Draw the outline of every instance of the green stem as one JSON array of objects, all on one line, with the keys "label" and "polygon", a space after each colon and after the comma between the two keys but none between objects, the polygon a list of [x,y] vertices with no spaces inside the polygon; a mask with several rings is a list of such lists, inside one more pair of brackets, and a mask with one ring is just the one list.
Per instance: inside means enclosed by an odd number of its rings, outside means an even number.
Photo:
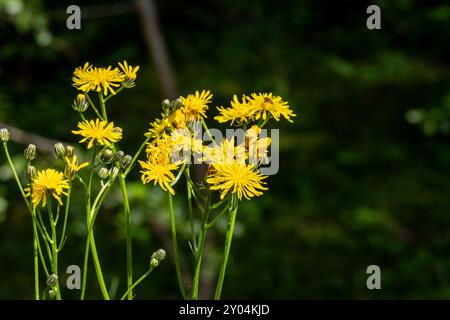
[{"label": "green stem", "polygon": [[205,211],[203,215],[201,230],[199,237],[198,246],[196,253],[196,257],[194,274],[193,281],[191,297],[194,301],[198,299],[198,294],[200,275],[204,246],[206,238],[206,234],[208,229],[207,224],[209,218],[210,204],[210,194],[208,194],[205,206]]},{"label": "green stem", "polygon": [[34,269],[35,289],[35,300],[39,300],[39,260],[38,253],[39,255],[38,244],[38,237],[36,223],[36,217],[32,215],[33,233],[33,243],[34,263]]},{"label": "green stem", "polygon": [[205,131],[211,140],[216,146],[217,144],[215,140],[211,134],[208,127],[207,126],[205,121],[202,117],[202,125]]},{"label": "green stem", "polygon": [[104,99],[105,103],[106,102],[114,96],[121,92],[121,91],[126,87],[122,86],[117,90],[116,89],[115,94],[112,94],[112,93],[106,97]]},{"label": "green stem", "polygon": [[217,284],[214,297],[215,300],[219,300],[221,296],[222,288],[224,280],[228,259],[231,246],[232,239],[234,231],[234,228],[238,205],[236,200],[236,203],[232,203],[232,207],[234,206],[230,213],[228,217],[228,224],[226,234],[224,250],[224,255],[220,270]]},{"label": "green stem", "polygon": [[207,224],[208,229],[213,227],[217,222],[223,215],[224,214],[226,213],[229,208],[228,204],[227,206],[223,208],[223,209],[220,213],[216,215],[212,221]]},{"label": "green stem", "polygon": [[[186,180],[187,189],[188,205],[188,212],[190,223],[192,239],[192,243],[194,251],[198,250],[197,249],[197,245],[195,231],[194,220],[192,202],[192,190],[190,184],[188,180]],[[190,169],[191,168],[187,167],[185,172],[188,177],[190,177]]]},{"label": "green stem", "polygon": [[121,189],[124,205],[124,209],[126,224],[126,242],[127,264],[127,286],[129,289],[128,296],[128,300],[132,300],[133,296],[132,289],[129,288],[133,285],[132,271],[133,273],[132,260],[132,245],[131,222],[131,214],[126,185],[125,178],[122,174],[118,176]]},{"label": "green stem", "polygon": [[99,97],[101,109],[102,114],[103,118],[103,120],[108,121],[105,105],[105,102],[104,97],[102,92],[99,92]]},{"label": "green stem", "polygon": [[98,110],[95,106],[94,104],[87,93],[85,93],[85,95],[87,98],[91,107],[99,118],[103,120],[103,118],[100,114]]},{"label": "green stem", "polygon": [[171,227],[172,243],[174,259],[178,283],[183,299],[186,299],[186,295],[182,276],[181,272],[179,259],[178,252],[177,238],[176,233],[176,229],[174,213],[172,197],[172,193],[168,192],[169,201],[170,221]]},{"label": "green stem", "polygon": [[63,227],[59,245],[58,249],[61,250],[65,241],[66,228],[67,228],[68,215],[70,204],[71,195],[72,187],[72,183],[69,183],[69,188],[68,190],[66,203],[64,217]]},{"label": "green stem", "polygon": [[129,296],[130,292],[132,292],[133,289],[148,276],[150,275],[154,268],[155,267],[151,267],[147,272],[138,279],[135,283],[131,285],[128,289],[123,295],[120,300],[125,300],[126,297]]},{"label": "green stem", "polygon": [[128,168],[124,171],[123,176],[126,177],[131,170],[134,164],[144,148],[150,139],[152,137],[147,137],[141,145],[136,153],[133,158]]},{"label": "green stem", "polygon": [[[50,199],[48,199],[47,205],[50,222],[51,228],[51,234],[52,242],[51,240],[52,258],[52,273],[58,276],[58,250],[57,246],[56,225],[53,216],[52,208]],[[57,300],[61,300],[61,295],[59,283],[59,279],[56,284],[56,296]]]}]

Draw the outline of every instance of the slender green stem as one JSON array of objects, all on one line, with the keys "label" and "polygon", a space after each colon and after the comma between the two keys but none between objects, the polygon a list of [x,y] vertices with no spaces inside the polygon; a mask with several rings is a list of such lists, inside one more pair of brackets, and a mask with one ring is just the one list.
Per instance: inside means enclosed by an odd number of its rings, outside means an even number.
[{"label": "slender green stem", "polygon": [[212,228],[222,216],[226,213],[229,208],[228,204],[226,207],[224,207],[220,213],[216,215],[212,221],[207,224],[208,229],[209,228]]},{"label": "slender green stem", "polygon": [[[121,189],[124,205],[124,209],[126,225],[126,244],[127,266],[127,287],[129,288],[132,286],[133,282],[132,274],[133,270],[132,263],[132,245],[131,222],[131,214],[128,197],[125,179],[123,175],[119,175],[119,181]],[[128,300],[132,300],[133,296],[132,289],[128,289]]]},{"label": "slender green stem", "polygon": [[233,235],[236,216],[238,207],[237,201],[235,198],[235,203],[232,204],[231,208],[233,208],[229,213],[228,219],[228,223],[225,240],[224,253],[223,260],[221,266],[217,284],[214,297],[215,300],[219,300],[221,296],[222,289],[228,260]]},{"label": "slender green stem", "polygon": [[198,300],[198,293],[201,267],[205,241],[206,239],[206,234],[208,229],[207,224],[209,218],[210,206],[210,194],[208,193],[207,199],[205,205],[205,211],[203,214],[201,230],[199,237],[198,243],[198,247],[196,253],[196,257],[194,274],[193,281],[191,296],[192,300]]},{"label": "slender green stem", "polygon": [[67,197],[65,209],[63,227],[62,232],[58,249],[61,250],[65,241],[65,237],[67,225],[69,209],[70,205],[71,194],[72,188],[72,184],[70,181],[69,186],[69,188],[67,193]]},{"label": "slender green stem", "polygon": [[207,126],[205,121],[202,117],[202,125],[205,131],[211,140],[216,146],[217,144],[215,140],[211,134],[208,127]]},{"label": "slender green stem", "polygon": [[181,271],[178,252],[178,248],[176,230],[175,220],[174,213],[172,197],[172,193],[168,192],[169,201],[170,221],[171,227],[172,243],[173,253],[178,283],[183,299],[186,299],[186,295],[182,276]]},{"label": "slender green stem", "polygon": [[134,288],[148,276],[150,275],[154,268],[155,267],[150,267],[150,269],[143,275],[133,284],[131,285],[123,295],[120,300],[125,300],[125,299]]},{"label": "slender green stem", "polygon": [[[49,198],[47,202],[47,206],[50,222],[51,228],[52,242],[51,240],[52,258],[52,273],[58,276],[58,250],[57,245],[56,224],[53,215],[51,201]],[[60,290],[59,281],[57,281],[56,286],[56,296],[57,300],[61,300],[61,294]]]},{"label": "slender green stem", "polygon": [[91,99],[87,93],[85,93],[85,95],[87,98],[91,107],[99,118],[103,120],[103,118],[100,114],[98,110],[95,106]]},{"label": "slender green stem", "polygon": [[33,243],[34,263],[34,267],[35,287],[35,300],[39,300],[39,258],[38,253],[39,255],[38,244],[38,237],[36,223],[36,217],[32,215],[33,233]]},{"label": "slender green stem", "polygon": [[95,242],[95,240],[92,230],[89,236],[90,246],[95,269],[96,271],[98,280],[103,297],[106,300],[110,300],[107,288],[106,287],[99,260]]},{"label": "slender green stem", "polygon": [[108,121],[107,112],[106,114],[105,102],[104,97],[102,92],[99,92],[99,97],[101,109],[102,114],[103,118],[103,120]]},{"label": "slender green stem", "polygon": [[[186,180],[187,191],[188,203],[188,212],[190,223],[192,239],[193,250],[195,251],[197,250],[197,246],[195,230],[194,220],[192,202],[192,190],[190,184],[188,180]],[[185,171],[187,176],[190,177],[190,169],[188,166]]]},{"label": "slender green stem", "polygon": [[270,113],[262,123],[260,123],[259,128],[262,129],[267,123],[271,118],[271,117]]},{"label": "slender green stem", "polygon": [[105,97],[104,101],[106,102],[113,97],[122,91],[122,90],[126,87],[122,86],[117,90],[116,89],[115,94],[111,94],[106,97]]},{"label": "slender green stem", "polygon": [[141,153],[150,139],[151,138],[150,136],[146,138],[139,148],[135,155],[134,155],[132,160],[128,168],[124,171],[123,176],[126,177],[131,170],[138,157],[139,157]]}]

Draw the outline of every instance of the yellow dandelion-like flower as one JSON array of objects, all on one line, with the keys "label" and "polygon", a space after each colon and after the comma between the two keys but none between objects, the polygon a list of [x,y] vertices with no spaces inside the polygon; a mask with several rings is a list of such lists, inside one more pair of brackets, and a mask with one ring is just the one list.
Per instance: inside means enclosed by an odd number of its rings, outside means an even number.
[{"label": "yellow dandelion-like flower", "polygon": [[180,109],[178,110],[177,110],[172,114],[171,115],[169,120],[172,126],[177,129],[181,129],[186,128],[186,116],[182,110]]},{"label": "yellow dandelion-like flower", "polygon": [[290,108],[287,102],[283,101],[281,97],[277,96],[273,96],[272,93],[263,93],[255,94],[254,92],[248,100],[249,107],[251,111],[254,115],[256,120],[261,118],[265,121],[269,113],[277,121],[279,121],[281,116],[287,119],[288,121],[293,122],[291,118],[296,116]]},{"label": "yellow dandelion-like flower", "polygon": [[154,121],[150,123],[150,127],[145,136],[150,137],[158,137],[169,129],[170,129],[171,125],[170,120],[169,118],[163,115],[161,119],[155,119]]},{"label": "yellow dandelion-like flower", "polygon": [[216,108],[221,114],[215,117],[218,122],[223,123],[230,121],[232,125],[235,121],[240,124],[245,123],[252,120],[254,111],[249,106],[246,96],[243,96],[241,103],[235,94],[231,103],[231,107],[227,108],[221,107]]},{"label": "yellow dandelion-like flower", "polygon": [[220,198],[222,199],[229,193],[237,194],[240,201],[243,197],[249,199],[253,197],[261,196],[267,188],[264,186],[265,182],[261,181],[268,176],[263,176],[260,172],[255,170],[253,165],[242,163],[229,163],[225,164],[218,164],[214,165],[206,180],[211,190],[216,190],[221,192]]},{"label": "yellow dandelion-like flower", "polygon": [[191,133],[188,129],[178,129],[173,131],[170,137],[171,139],[172,148],[173,152],[186,152],[191,151],[194,153],[201,153],[203,150],[203,142],[201,139],[197,139],[195,135]]},{"label": "yellow dandelion-like flower", "polygon": [[212,164],[221,164],[238,162],[239,163],[244,163],[246,158],[245,145],[244,143],[237,145],[233,139],[223,139],[218,145],[214,145],[204,146],[203,151],[203,156],[199,161],[205,161]]},{"label": "yellow dandelion-like flower", "polygon": [[136,79],[137,75],[137,71],[139,70],[140,66],[137,66],[133,67],[130,65],[128,65],[127,61],[125,61],[122,63],[119,62],[119,66],[122,70],[124,74],[126,79],[129,80],[133,81]]},{"label": "yellow dandelion-like flower", "polygon": [[197,90],[194,94],[190,94],[186,97],[180,97],[182,102],[182,106],[181,111],[185,114],[188,121],[192,121],[197,120],[202,117],[206,117],[206,112],[208,108],[208,105],[211,101],[213,95],[208,91],[203,90],[200,94]]},{"label": "yellow dandelion-like flower", "polygon": [[[32,202],[34,206],[38,206],[42,202],[43,208],[47,202],[47,195],[50,195],[57,200],[60,205],[62,205],[61,195],[67,195],[66,191],[69,187],[68,180],[64,178],[64,174],[60,172],[53,169],[47,169],[40,171],[38,171],[32,182],[31,195]],[[27,192],[27,195],[30,195],[30,189],[29,187],[24,190]]]},{"label": "yellow dandelion-like flower", "polygon": [[88,121],[88,120],[78,123],[78,128],[81,130],[72,130],[72,133],[80,135],[85,137],[78,142],[82,143],[88,141],[88,149],[92,148],[95,142],[100,145],[109,145],[118,141],[122,138],[122,133],[118,130],[114,130],[114,123],[112,122],[108,123],[107,121],[101,120],[97,118],[95,121],[93,120]]},{"label": "yellow dandelion-like flower", "polygon": [[101,92],[105,95],[107,95],[109,91],[113,94],[115,94],[114,88],[119,87],[125,79],[124,74],[117,68],[112,69],[112,67],[110,66],[106,68],[100,67],[95,67],[86,62],[83,67],[79,67],[75,69],[72,80],[73,82],[73,86],[80,90],[84,92],[94,91]]},{"label": "yellow dandelion-like flower", "polygon": [[175,194],[175,193],[170,184],[175,180],[175,176],[172,171],[178,170],[179,163],[170,163],[169,158],[165,157],[158,157],[152,156],[144,162],[139,160],[142,169],[140,172],[142,173],[141,177],[141,181],[145,184],[153,181],[155,186],[158,183],[161,188],[166,191],[170,192],[171,194]]},{"label": "yellow dandelion-like flower", "polygon": [[70,179],[76,175],[79,171],[85,167],[87,167],[90,163],[86,162],[79,164],[76,154],[75,156],[74,154],[72,158],[66,157],[64,158],[66,162],[66,168],[64,173],[67,178]]},{"label": "yellow dandelion-like flower", "polygon": [[251,161],[255,161],[255,160],[259,163],[268,163],[268,149],[271,143],[271,138],[267,137],[260,138],[259,136],[261,129],[257,125],[253,125],[249,130],[247,130],[245,139],[246,147],[248,150],[248,157]]}]

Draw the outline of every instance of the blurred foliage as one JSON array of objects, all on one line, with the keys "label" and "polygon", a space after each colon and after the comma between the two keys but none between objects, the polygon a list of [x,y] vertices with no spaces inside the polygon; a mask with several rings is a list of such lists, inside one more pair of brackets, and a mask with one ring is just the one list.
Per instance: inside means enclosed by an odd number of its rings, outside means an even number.
[{"label": "blurred foliage", "polygon": [[[237,236],[232,248],[231,264],[224,288],[224,298],[446,298],[450,296],[448,273],[450,269],[450,148],[448,130],[450,96],[450,5],[436,1],[326,1],[322,0],[282,1],[203,0],[190,3],[167,0],[157,1],[161,24],[181,94],[204,88],[214,91],[216,105],[226,105],[232,94],[269,90],[287,99],[297,114],[294,125],[276,124],[281,130],[280,172],[269,179],[270,189],[261,199],[243,202],[238,217]],[[141,66],[136,87],[111,100],[111,115],[125,130],[124,148],[130,152],[139,145],[147,125],[159,112],[159,104],[163,98],[154,66],[148,57],[142,29],[136,12],[129,10],[120,15],[94,14],[92,1],[79,1],[84,18],[81,31],[68,31],[65,26],[65,9],[71,1],[0,0],[0,121],[52,138],[75,143],[76,139],[70,133],[78,118],[69,108],[76,91],[70,86],[73,68],[87,61],[101,65],[113,64],[123,59]],[[0,273],[9,277],[0,281],[0,298],[32,298],[32,262],[31,223],[8,172],[2,164],[0,168]],[[139,184],[136,168],[130,192],[135,230],[135,276],[144,271],[151,253],[163,244],[168,231],[155,229],[155,220],[160,226],[167,227],[166,197],[157,189]],[[96,236],[107,280],[117,283],[120,293],[124,288],[125,259],[120,192],[113,193],[100,216]],[[137,292],[139,298],[178,298],[173,265],[167,259]],[[81,210],[74,201],[71,235],[62,254],[61,266],[82,263],[84,229]],[[220,258],[223,233],[211,234],[208,250],[211,257],[206,264],[212,279]],[[177,210],[185,259],[190,266],[185,205],[178,196]],[[367,6],[376,3],[382,8],[382,30],[372,31],[365,28]],[[369,291],[366,287],[366,267],[372,264],[380,265],[382,272],[382,291]],[[89,281],[91,296],[98,293],[93,272]],[[52,157],[41,157],[42,165],[52,164]],[[14,145],[19,161],[23,146]],[[65,292],[66,296],[78,298],[78,292]],[[96,1],[96,5],[109,5],[110,1]]]}]

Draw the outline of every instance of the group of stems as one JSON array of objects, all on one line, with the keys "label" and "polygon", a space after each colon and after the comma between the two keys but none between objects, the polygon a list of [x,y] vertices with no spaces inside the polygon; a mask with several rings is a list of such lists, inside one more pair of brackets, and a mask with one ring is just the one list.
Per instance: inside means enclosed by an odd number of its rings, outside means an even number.
[{"label": "group of stems", "polygon": [[[223,256],[214,296],[214,300],[219,300],[221,296],[231,245],[238,206],[238,201],[236,196],[232,194],[225,199],[213,204],[211,202],[211,192],[207,191],[206,195],[202,194],[190,177],[190,166],[183,166],[181,171],[183,171],[186,178],[186,183],[188,206],[188,214],[190,225],[191,237],[190,246],[195,259],[191,290],[187,295],[184,283],[181,270],[178,248],[178,242],[177,238],[172,196],[170,193],[168,194],[171,231],[174,260],[176,271],[178,284],[181,294],[184,299],[198,300],[201,270],[208,230],[212,228],[223,215],[227,214],[227,228],[226,232]],[[201,224],[199,234],[197,235],[194,222],[193,205],[192,199],[195,199],[202,214]],[[203,127],[213,142],[215,142],[205,122],[202,120]],[[211,221],[210,219],[213,211],[223,206]],[[177,178],[174,183],[178,180]]]}]

